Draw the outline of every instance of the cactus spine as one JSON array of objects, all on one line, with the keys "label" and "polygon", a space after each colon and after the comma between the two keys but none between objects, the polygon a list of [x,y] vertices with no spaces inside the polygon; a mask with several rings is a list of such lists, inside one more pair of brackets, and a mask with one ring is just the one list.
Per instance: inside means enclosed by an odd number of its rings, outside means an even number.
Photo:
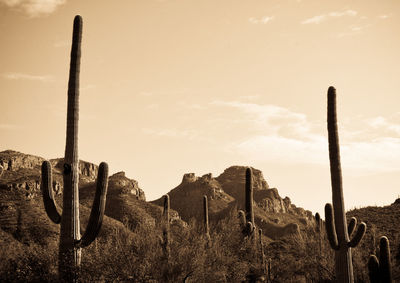
[{"label": "cactus spine", "polygon": [[329,87],[328,92],[327,122],[329,147],[330,168],[333,206],[327,203],[325,207],[326,221],[326,225],[327,235],[331,246],[335,251],[335,264],[336,278],[337,282],[354,282],[351,252],[351,247],[356,247],[365,233],[366,227],[365,223],[361,223],[358,227],[357,234],[349,241],[348,227],[346,227],[346,218],[343,194],[341,169],[339,143],[337,126],[336,103],[336,91],[334,87]]},{"label": "cactus spine", "polygon": [[64,187],[63,194],[63,207],[62,216],[58,211],[54,199],[52,187],[51,164],[47,161],[43,162],[42,167],[42,186],[43,198],[45,209],[50,219],[57,224],[61,223],[60,232],[59,255],[59,273],[61,280],[74,281],[77,279],[76,274],[79,268],[81,260],[81,248],[85,247],[95,240],[101,227],[105,206],[108,181],[108,165],[102,162],[99,167],[96,190],[95,196],[87,228],[83,236],[80,235],[79,207],[79,193],[78,189],[79,175],[78,143],[79,97],[79,81],[82,31],[82,18],[78,15],[74,20],[70,67],[68,89],[67,126],[63,176]]},{"label": "cactus spine", "polygon": [[164,223],[163,228],[163,248],[164,256],[168,262],[169,254],[169,247],[170,229],[169,225],[170,221],[169,215],[170,205],[170,199],[168,194],[167,194],[165,195],[164,196],[164,200],[163,219]]},{"label": "cactus spine", "polygon": [[380,238],[380,244],[379,261],[375,255],[371,255],[368,262],[368,266],[370,281],[372,283],[392,283],[392,276],[390,256],[390,251],[389,240],[385,235]]},{"label": "cactus spine", "polygon": [[246,170],[245,192],[245,200],[246,220],[246,229],[249,235],[252,235],[255,228],[254,216],[253,199],[253,192],[252,175],[252,171],[250,167],[249,166]]},{"label": "cactus spine", "polygon": [[209,228],[209,224],[208,207],[208,200],[206,195],[204,195],[203,198],[203,206],[204,224],[204,231],[206,235],[207,239],[211,238],[210,237]]}]

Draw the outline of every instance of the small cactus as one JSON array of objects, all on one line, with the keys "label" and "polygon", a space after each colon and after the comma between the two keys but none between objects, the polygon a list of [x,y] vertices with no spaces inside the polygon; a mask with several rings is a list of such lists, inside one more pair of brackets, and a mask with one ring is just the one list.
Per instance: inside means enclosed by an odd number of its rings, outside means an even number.
[{"label": "small cactus", "polygon": [[336,91],[334,87],[329,87],[328,92],[327,122],[329,147],[330,166],[333,206],[327,203],[325,207],[326,228],[328,239],[331,246],[335,251],[335,262],[336,280],[339,282],[354,282],[351,249],[352,247],[356,247],[361,240],[365,233],[366,227],[365,223],[360,224],[354,237],[350,241],[349,236],[349,232],[353,232],[356,225],[355,219],[350,221],[350,224],[347,228],[346,221],[346,217],[344,204],[340,158],[339,140],[337,126],[336,101]]},{"label": "small cactus", "polygon": [[389,239],[385,236],[380,237],[380,243],[379,260],[375,255],[371,255],[368,262],[369,277],[371,283],[392,283],[392,274],[391,267],[390,252]]},{"label": "small cactus", "polygon": [[163,219],[163,242],[162,246],[163,248],[164,256],[168,261],[169,256],[170,228],[170,220],[169,216],[170,212],[170,199],[168,194],[164,195],[164,200]]},{"label": "small cactus", "polygon": [[208,200],[206,195],[204,195],[203,198],[203,206],[204,224],[204,231],[208,240],[210,237],[209,224],[208,207]]},{"label": "small cactus", "polygon": [[77,272],[80,266],[81,258],[81,248],[85,247],[94,241],[101,227],[105,208],[106,196],[108,184],[108,166],[105,162],[100,164],[98,174],[96,191],[87,229],[81,238],[80,233],[79,206],[79,191],[78,187],[79,175],[78,143],[79,93],[79,80],[81,48],[82,26],[82,18],[78,15],[74,20],[68,91],[67,127],[66,142],[63,177],[64,186],[63,197],[63,208],[62,215],[58,212],[53,193],[52,184],[51,165],[49,161],[44,161],[42,165],[42,191],[45,210],[50,219],[57,224],[61,224],[60,231],[59,256],[59,274],[61,281],[77,281]]},{"label": "small cactus", "polygon": [[263,273],[265,276],[266,274],[266,266],[264,250],[264,246],[262,240],[262,230],[261,227],[258,231],[259,237],[260,255],[261,262]]}]

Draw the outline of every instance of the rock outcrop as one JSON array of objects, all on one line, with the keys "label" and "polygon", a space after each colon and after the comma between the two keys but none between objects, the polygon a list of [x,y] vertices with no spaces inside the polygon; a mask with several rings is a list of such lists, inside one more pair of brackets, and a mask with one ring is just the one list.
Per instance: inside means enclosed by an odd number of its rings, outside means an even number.
[{"label": "rock outcrop", "polygon": [[125,176],[125,172],[121,171],[109,177],[109,187],[113,190],[119,190],[121,193],[125,194],[129,194],[136,197],[136,199],[145,201],[145,195],[143,191],[139,186],[137,181],[136,180],[130,179]]}]

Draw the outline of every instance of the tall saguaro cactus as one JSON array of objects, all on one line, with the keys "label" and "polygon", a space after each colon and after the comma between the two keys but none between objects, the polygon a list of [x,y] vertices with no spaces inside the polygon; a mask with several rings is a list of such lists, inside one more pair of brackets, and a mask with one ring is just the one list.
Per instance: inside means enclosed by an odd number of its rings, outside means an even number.
[{"label": "tall saguaro cactus", "polygon": [[371,283],[391,283],[392,281],[391,261],[390,256],[390,250],[389,241],[386,236],[381,236],[380,241],[379,260],[375,255],[371,255],[368,262],[369,275]]},{"label": "tall saguaro cactus", "polygon": [[95,240],[101,227],[105,208],[107,188],[108,186],[108,165],[103,162],[99,166],[95,196],[87,228],[83,236],[80,235],[79,204],[79,170],[78,147],[79,93],[79,81],[82,31],[82,18],[78,15],[74,20],[71,56],[68,90],[67,125],[63,177],[64,188],[63,193],[63,207],[62,216],[58,211],[54,199],[52,187],[51,164],[47,161],[43,162],[42,167],[42,186],[43,198],[45,209],[50,219],[57,224],[61,223],[60,232],[59,255],[59,271],[61,279],[67,281],[76,281],[76,273],[80,265],[81,259],[81,248],[85,247]]},{"label": "tall saguaro cactus", "polygon": [[328,92],[327,122],[329,147],[330,168],[333,206],[327,203],[325,207],[326,221],[326,228],[328,239],[332,248],[335,250],[335,262],[336,280],[343,283],[354,282],[351,251],[351,247],[356,247],[361,240],[365,233],[366,227],[365,223],[360,224],[354,237],[350,240],[348,230],[353,230],[356,223],[350,223],[350,227],[347,227],[342,184],[342,180],[340,158],[339,142],[337,126],[336,103],[336,91],[334,87],[329,87]]},{"label": "tall saguaro cactus", "polygon": [[[250,228],[249,234],[252,234],[254,229],[255,229],[254,215],[253,198],[253,186],[252,175],[252,171],[250,167],[249,166],[246,170],[245,193],[245,204],[246,216],[247,226],[249,230]],[[251,225],[249,223],[250,221]]]}]

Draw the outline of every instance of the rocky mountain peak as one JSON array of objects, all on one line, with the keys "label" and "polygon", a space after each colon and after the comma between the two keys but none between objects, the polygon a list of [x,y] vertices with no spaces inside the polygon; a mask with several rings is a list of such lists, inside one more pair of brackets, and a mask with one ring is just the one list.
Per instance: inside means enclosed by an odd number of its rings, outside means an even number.
[{"label": "rocky mountain peak", "polygon": [[109,188],[111,188],[111,190],[122,192],[124,194],[128,194],[132,195],[136,197],[136,199],[145,201],[145,195],[143,191],[139,186],[137,181],[133,179],[130,179],[126,177],[125,172],[121,171],[116,173],[109,177]]}]

